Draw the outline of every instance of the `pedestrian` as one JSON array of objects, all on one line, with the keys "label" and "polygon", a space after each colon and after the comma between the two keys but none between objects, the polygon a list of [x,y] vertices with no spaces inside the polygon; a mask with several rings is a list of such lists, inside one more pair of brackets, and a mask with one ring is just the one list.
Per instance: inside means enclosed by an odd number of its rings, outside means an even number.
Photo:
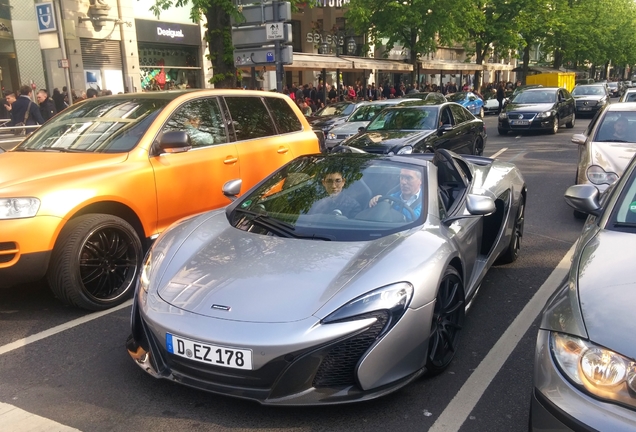
[{"label": "pedestrian", "polygon": [[53,94],[52,98],[54,102],[56,111],[58,113],[65,109],[68,105],[66,103],[64,99],[64,95],[60,92],[58,88],[54,88]]},{"label": "pedestrian", "polygon": [[38,102],[39,106],[40,112],[44,121],[47,121],[58,113],[57,112],[54,101],[49,97],[47,90],[43,89],[40,89],[37,94],[36,98]]},{"label": "pedestrian", "polygon": [[10,124],[13,120],[12,104],[16,101],[16,96],[14,92],[6,92],[5,95],[5,102],[4,107],[7,113],[7,118],[11,121],[9,122]]},{"label": "pedestrian", "polygon": [[500,82],[497,88],[496,97],[499,104],[498,114],[499,112],[500,114],[503,108],[503,102],[505,98],[505,92],[504,83]]},{"label": "pedestrian", "polygon": [[[11,104],[12,120],[9,124],[11,126],[29,126],[43,124],[44,120],[37,105],[31,100],[32,89],[29,85],[24,85],[19,89],[20,96]],[[20,129],[15,132],[18,135],[26,135],[26,129]]]},{"label": "pedestrian", "polygon": [[97,98],[98,96],[98,92],[97,90],[93,88],[90,88],[86,90],[86,98],[90,99],[91,98]]}]

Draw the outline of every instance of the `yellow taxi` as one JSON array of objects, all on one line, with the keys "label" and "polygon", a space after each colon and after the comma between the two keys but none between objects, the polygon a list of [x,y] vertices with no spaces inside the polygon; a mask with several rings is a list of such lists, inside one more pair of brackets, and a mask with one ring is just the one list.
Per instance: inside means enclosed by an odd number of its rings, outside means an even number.
[{"label": "yellow taxi", "polygon": [[269,92],[237,90],[199,90],[174,92],[126,94],[88,100],[69,108],[44,125],[12,150],[0,154],[0,288],[46,278],[54,294],[65,303],[91,310],[103,310],[122,303],[132,294],[145,248],[168,226],[181,218],[227,205],[229,201],[222,192],[223,185],[230,180],[241,179],[241,191],[245,191],[276,169],[297,156],[320,152],[318,138],[296,105],[286,96]]}]

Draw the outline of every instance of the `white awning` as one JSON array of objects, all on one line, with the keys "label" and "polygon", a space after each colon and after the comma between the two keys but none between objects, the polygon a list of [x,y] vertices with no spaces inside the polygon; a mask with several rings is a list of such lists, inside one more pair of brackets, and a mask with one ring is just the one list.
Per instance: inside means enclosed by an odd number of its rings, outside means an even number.
[{"label": "white awning", "polygon": [[308,53],[299,53],[293,52],[293,64],[284,66],[285,70],[319,70],[326,69],[331,72],[337,69],[350,72],[352,71],[371,70],[409,72],[413,70],[413,65],[398,61],[350,56],[343,56],[327,55]]}]

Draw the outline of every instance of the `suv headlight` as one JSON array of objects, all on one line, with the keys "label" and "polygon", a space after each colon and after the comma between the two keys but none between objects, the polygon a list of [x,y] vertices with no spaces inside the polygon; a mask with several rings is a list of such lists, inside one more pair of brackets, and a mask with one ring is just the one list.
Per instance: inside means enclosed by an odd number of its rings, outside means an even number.
[{"label": "suv headlight", "polygon": [[331,132],[327,134],[327,139],[331,140],[335,140],[336,138],[336,134],[335,134]]},{"label": "suv headlight", "polygon": [[501,112],[499,115],[499,119],[507,119],[508,117],[508,116],[506,112]]},{"label": "suv headlight", "polygon": [[593,165],[588,168],[586,174],[589,181],[595,185],[606,184],[611,184],[615,182],[618,178],[618,174],[611,172],[607,172],[601,167],[597,165]]},{"label": "suv headlight", "polygon": [[389,326],[395,324],[404,313],[410,303],[413,293],[413,288],[411,284],[405,282],[401,282],[383,287],[372,291],[357,298],[351,301],[334,312],[321,321],[325,324],[342,321],[348,321],[358,319],[364,319],[369,317],[368,313],[380,311],[387,311],[389,315]]},{"label": "suv headlight", "polygon": [[633,360],[586,340],[552,331],[550,337],[550,349],[553,357],[565,377],[581,390],[601,399],[618,402],[636,408],[636,362]]},{"label": "suv headlight", "polygon": [[40,201],[38,198],[28,197],[22,197],[18,198],[0,198],[0,219],[13,219],[34,217],[38,212],[40,205]]},{"label": "suv headlight", "polygon": [[542,112],[536,115],[538,119],[547,118],[553,115],[553,112],[551,111],[545,111],[547,112]]},{"label": "suv headlight", "polygon": [[409,145],[407,145],[398,150],[396,154],[398,155],[405,154],[411,154],[413,150],[413,147]]}]

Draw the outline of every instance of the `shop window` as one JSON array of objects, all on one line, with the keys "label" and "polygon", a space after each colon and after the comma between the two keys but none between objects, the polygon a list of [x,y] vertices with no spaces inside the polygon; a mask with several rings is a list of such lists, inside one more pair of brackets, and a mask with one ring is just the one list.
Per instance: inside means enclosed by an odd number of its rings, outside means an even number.
[{"label": "shop window", "polygon": [[226,131],[219,106],[216,98],[207,98],[191,101],[181,106],[177,110],[167,122],[162,131],[184,131],[190,136],[193,147],[204,147],[228,142]]},{"label": "shop window", "polygon": [[271,117],[261,98],[255,97],[224,97],[230,113],[236,136],[237,141],[255,139],[275,135],[276,133]]},{"label": "shop window", "polygon": [[267,102],[270,108],[270,111],[273,116],[280,134],[295,132],[302,130],[302,125],[297,116],[289,105],[285,100],[277,98],[268,98]]}]

